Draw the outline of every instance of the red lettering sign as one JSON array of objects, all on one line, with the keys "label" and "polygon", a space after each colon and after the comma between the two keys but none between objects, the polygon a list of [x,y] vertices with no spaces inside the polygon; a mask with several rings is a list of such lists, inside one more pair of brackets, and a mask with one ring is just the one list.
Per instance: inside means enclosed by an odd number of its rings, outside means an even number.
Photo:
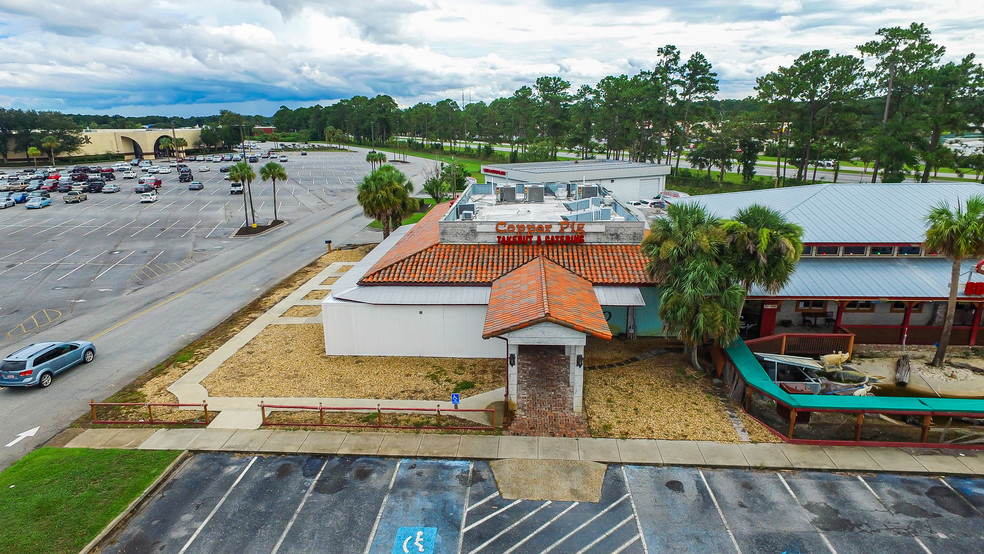
[{"label": "red lettering sign", "polygon": [[969,295],[984,295],[984,282],[967,282],[964,290],[964,294]]},{"label": "red lettering sign", "polygon": [[504,176],[507,174],[504,170],[500,170],[488,168],[483,168],[482,171],[484,173],[497,175]]}]

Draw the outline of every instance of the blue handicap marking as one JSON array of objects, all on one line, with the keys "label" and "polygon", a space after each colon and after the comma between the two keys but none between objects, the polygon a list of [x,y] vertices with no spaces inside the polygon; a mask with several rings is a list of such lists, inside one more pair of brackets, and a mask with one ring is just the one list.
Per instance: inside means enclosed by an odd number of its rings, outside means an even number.
[{"label": "blue handicap marking", "polygon": [[437,535],[437,527],[400,527],[397,532],[392,554],[434,554],[435,546]]},{"label": "blue handicap marking", "polygon": [[459,404],[460,399],[460,395],[457,393],[452,393],[451,398],[452,396],[451,403],[455,405]]}]

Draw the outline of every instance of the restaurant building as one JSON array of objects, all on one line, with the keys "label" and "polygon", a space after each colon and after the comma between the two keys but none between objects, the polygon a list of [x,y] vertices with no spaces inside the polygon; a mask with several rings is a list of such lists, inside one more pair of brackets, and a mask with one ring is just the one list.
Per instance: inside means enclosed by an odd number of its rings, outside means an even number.
[{"label": "restaurant building", "polygon": [[586,431],[581,413],[585,342],[589,335],[603,339],[661,334],[657,290],[645,269],[646,263],[640,245],[646,231],[645,218],[636,208],[622,204],[607,188],[585,182],[509,182],[471,184],[455,201],[438,204],[415,226],[402,226],[337,281],[322,305],[326,353],[334,355],[412,356],[504,358],[506,397],[517,405],[517,418],[533,432],[545,414],[564,428],[564,417],[569,418],[567,435]]},{"label": "restaurant building", "polygon": [[[952,261],[925,249],[926,216],[932,208],[946,202],[952,209],[972,195],[984,195],[984,185],[976,183],[884,184],[826,184],[699,196],[668,201],[701,203],[712,215],[732,219],[739,209],[755,204],[772,207],[803,228],[804,253],[788,284],[775,295],[754,287],[749,293],[742,319],[742,335],[751,338],[785,332],[810,332],[817,331],[855,334],[855,343],[931,345],[940,339],[949,291]],[[984,275],[979,274],[980,260],[965,260],[960,271],[960,289],[951,344],[974,345],[984,343],[981,325],[984,303]]]}]

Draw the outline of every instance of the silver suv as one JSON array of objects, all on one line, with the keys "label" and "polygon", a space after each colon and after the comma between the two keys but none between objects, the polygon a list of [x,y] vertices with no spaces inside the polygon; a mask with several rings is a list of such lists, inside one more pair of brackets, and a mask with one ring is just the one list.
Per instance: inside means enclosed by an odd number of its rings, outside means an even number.
[{"label": "silver suv", "polygon": [[37,385],[43,388],[50,385],[54,376],[81,363],[89,363],[95,358],[95,346],[89,341],[73,341],[71,342],[45,342],[32,344],[14,352],[5,358],[0,365],[0,387],[27,387]]}]

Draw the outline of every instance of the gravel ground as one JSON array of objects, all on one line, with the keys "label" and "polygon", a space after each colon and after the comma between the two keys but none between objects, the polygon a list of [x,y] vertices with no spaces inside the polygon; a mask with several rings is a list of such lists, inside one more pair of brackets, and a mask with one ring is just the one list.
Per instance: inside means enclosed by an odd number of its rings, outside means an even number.
[{"label": "gravel ground", "polygon": [[406,357],[328,356],[324,352],[323,327],[319,324],[294,325],[271,325],[226,361],[202,383],[212,396],[307,397],[324,397],[434,400],[449,398],[452,392],[460,392],[465,397],[489,391],[504,386],[504,360]]}]

